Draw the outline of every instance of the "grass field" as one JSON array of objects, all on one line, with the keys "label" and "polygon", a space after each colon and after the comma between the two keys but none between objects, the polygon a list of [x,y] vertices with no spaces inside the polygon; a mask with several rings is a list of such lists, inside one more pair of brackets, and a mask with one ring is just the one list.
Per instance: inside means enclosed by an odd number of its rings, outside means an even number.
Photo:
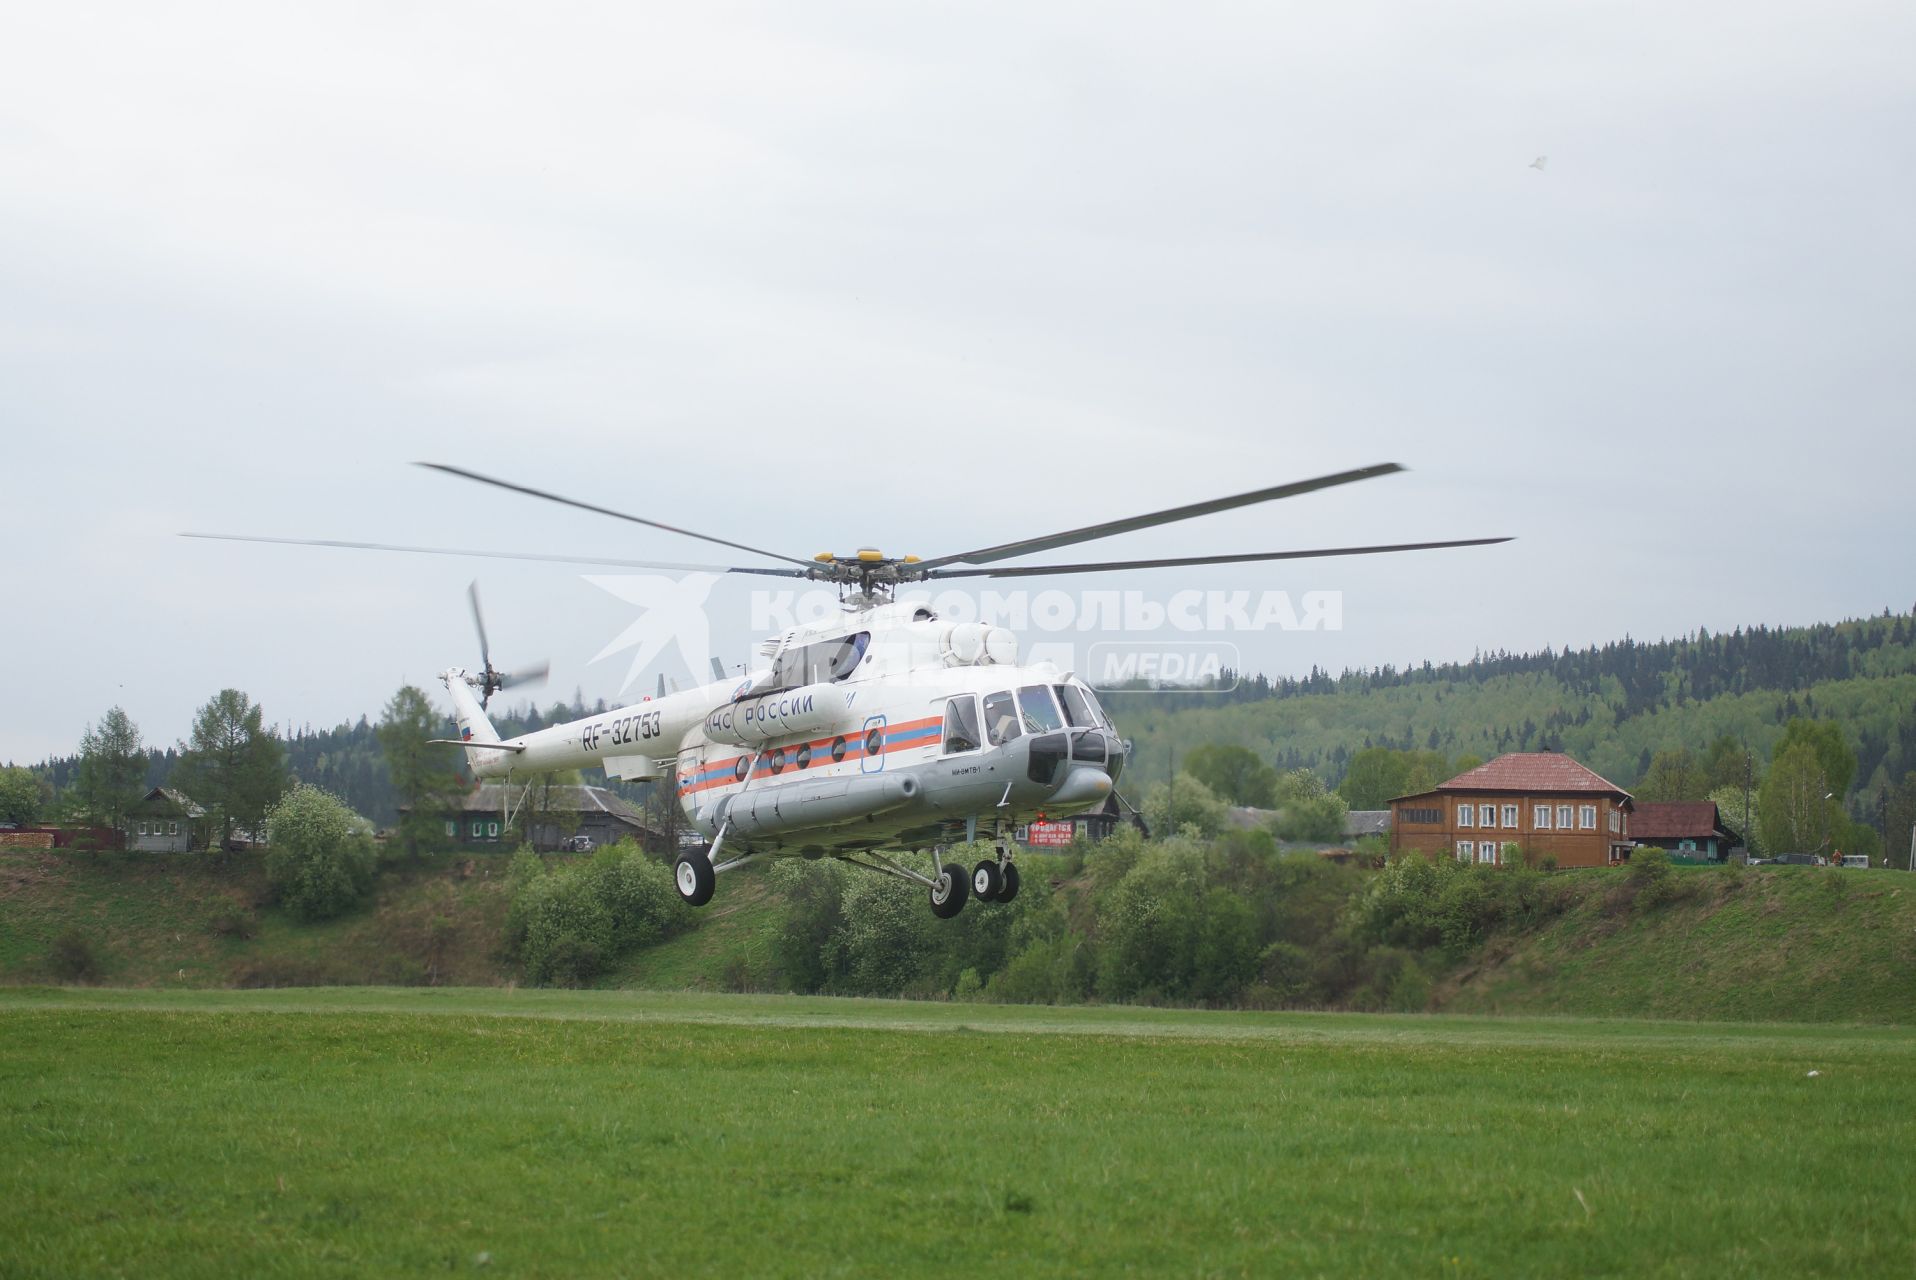
[{"label": "grass field", "polygon": [[253,991],[0,990],[0,1276],[349,1275],[458,1271],[496,1275],[1290,1274],[1547,1275],[1890,1274],[1916,1270],[1916,1033],[1885,1028],[1035,1008],[688,994],[371,988]]}]

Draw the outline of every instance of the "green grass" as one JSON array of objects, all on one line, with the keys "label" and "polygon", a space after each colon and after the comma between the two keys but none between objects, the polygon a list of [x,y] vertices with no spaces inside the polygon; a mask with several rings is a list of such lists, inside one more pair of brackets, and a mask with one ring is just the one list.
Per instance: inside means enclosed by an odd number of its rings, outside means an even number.
[{"label": "green grass", "polygon": [[356,1275],[456,1271],[496,1275],[1297,1274],[1537,1275],[1908,1274],[1916,1259],[1916,1195],[1904,1166],[1916,1142],[1916,1033],[1883,1028],[1033,1008],[688,994],[366,989],[238,992],[20,990],[0,992],[0,1276]]},{"label": "green grass", "polygon": [[1571,880],[1582,890],[1570,911],[1538,930],[1496,938],[1439,992],[1446,1009],[1457,1011],[1748,1020],[1775,1019],[1916,1024],[1916,878],[1897,871],[1761,866],[1738,872],[1718,867],[1675,868],[1676,900],[1652,908],[1622,901],[1623,873],[1577,874]]}]

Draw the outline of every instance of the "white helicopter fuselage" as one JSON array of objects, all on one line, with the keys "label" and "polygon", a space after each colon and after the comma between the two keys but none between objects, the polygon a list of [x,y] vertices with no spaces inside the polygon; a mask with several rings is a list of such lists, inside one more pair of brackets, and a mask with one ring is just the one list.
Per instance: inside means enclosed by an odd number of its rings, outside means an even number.
[{"label": "white helicopter fuselage", "polygon": [[475,776],[512,779],[560,769],[602,767],[610,778],[657,779],[675,770],[677,799],[691,824],[709,838],[725,829],[731,847],[753,853],[823,855],[847,851],[945,843],[1044,816],[1066,816],[1103,804],[1122,766],[1125,750],[1088,685],[1048,664],[1017,665],[1015,637],[1003,629],[943,622],[924,606],[886,604],[853,609],[844,617],[794,630],[767,644],[771,663],[736,680],[711,683],[500,741],[462,669],[443,673]]}]

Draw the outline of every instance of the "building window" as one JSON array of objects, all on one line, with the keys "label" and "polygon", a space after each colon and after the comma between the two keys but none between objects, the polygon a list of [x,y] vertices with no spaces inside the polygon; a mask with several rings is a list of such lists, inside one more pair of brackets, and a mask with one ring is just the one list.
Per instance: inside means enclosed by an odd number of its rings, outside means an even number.
[{"label": "building window", "polygon": [[444,823],[445,831],[445,835],[449,838],[456,838],[457,834],[457,822],[449,820]]},{"label": "building window", "polygon": [[1407,808],[1402,811],[1402,821],[1407,824],[1429,824],[1434,825],[1442,822],[1441,810],[1434,808]]},{"label": "building window", "polygon": [[140,836],[144,836],[148,834],[147,827],[147,823],[141,820],[138,824],[138,833]]},{"label": "building window", "polygon": [[1596,805],[1581,805],[1579,813],[1579,824],[1581,830],[1596,830]]},{"label": "building window", "polygon": [[471,825],[471,834],[472,838],[477,839],[482,837],[484,833],[484,824],[480,821],[474,821]]},{"label": "building window", "polygon": [[169,835],[177,836],[179,832],[179,827],[177,821],[169,822]]},{"label": "building window", "polygon": [[1507,842],[1502,845],[1502,860],[1505,865],[1509,865],[1512,859],[1518,858],[1519,852],[1519,845],[1514,842]]},{"label": "building window", "polygon": [[497,838],[499,831],[499,823],[490,821],[487,825],[487,834],[489,838]]},{"label": "building window", "polygon": [[1552,828],[1551,817],[1551,807],[1547,805],[1536,805],[1533,812],[1534,826],[1537,830],[1548,830]]},{"label": "building window", "polygon": [[1556,824],[1558,829],[1567,830],[1573,829],[1573,806],[1566,804],[1556,805]]},{"label": "building window", "polygon": [[1519,825],[1519,806],[1515,804],[1507,804],[1502,807],[1502,824],[1507,829],[1516,829]]},{"label": "building window", "polygon": [[1475,847],[1472,841],[1460,841],[1457,845],[1457,857],[1459,861],[1468,862],[1472,859]]},{"label": "building window", "polygon": [[1473,805],[1466,803],[1458,803],[1457,808],[1457,818],[1456,825],[1460,828],[1467,828],[1473,826],[1474,810]]},{"label": "building window", "polygon": [[1485,864],[1494,864],[1496,860],[1496,843],[1489,841],[1483,841],[1478,844],[1477,862]]},{"label": "building window", "polygon": [[1616,834],[1620,832],[1620,812],[1614,808],[1609,811],[1608,820],[1609,829],[1611,833]]}]

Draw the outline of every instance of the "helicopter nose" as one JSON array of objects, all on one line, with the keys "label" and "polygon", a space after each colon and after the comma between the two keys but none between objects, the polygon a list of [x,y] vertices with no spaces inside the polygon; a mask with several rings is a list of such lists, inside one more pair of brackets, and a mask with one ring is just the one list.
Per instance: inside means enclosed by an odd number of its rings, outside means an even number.
[{"label": "helicopter nose", "polygon": [[1071,769],[1050,799],[1050,803],[1057,805],[1091,804],[1100,801],[1111,792],[1113,784],[1109,775],[1102,769],[1080,765]]}]

